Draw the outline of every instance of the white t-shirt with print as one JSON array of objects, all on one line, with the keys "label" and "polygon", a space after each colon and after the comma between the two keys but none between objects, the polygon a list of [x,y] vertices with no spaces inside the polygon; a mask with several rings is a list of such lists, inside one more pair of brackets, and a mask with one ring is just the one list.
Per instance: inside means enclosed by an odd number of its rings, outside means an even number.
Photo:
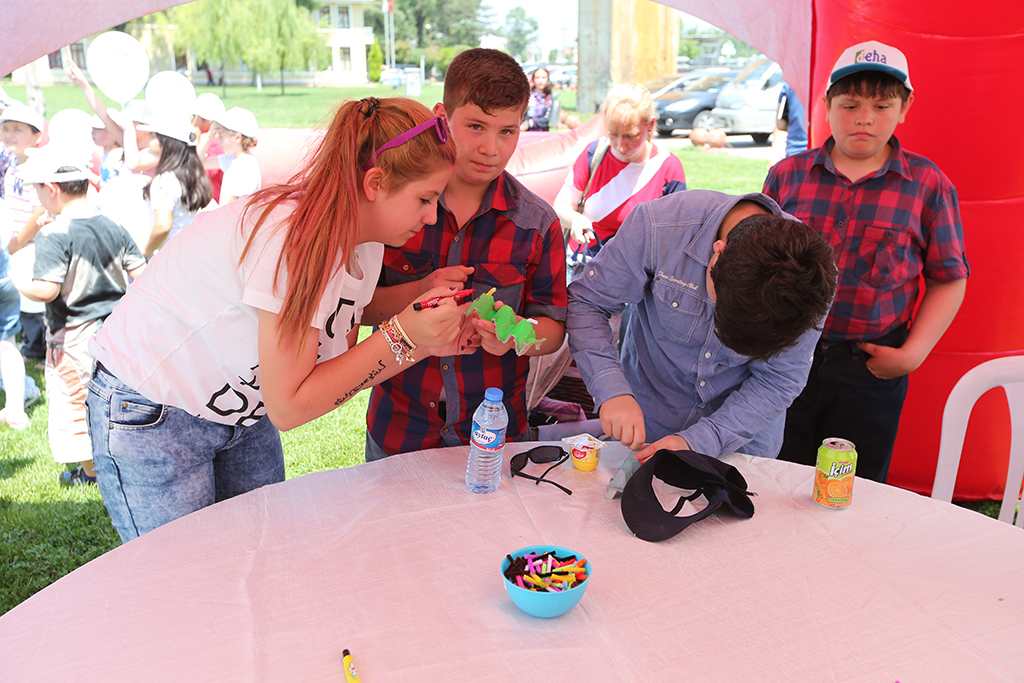
[{"label": "white t-shirt with print", "polygon": [[153,178],[150,184],[150,194],[149,199],[151,212],[170,211],[172,215],[172,221],[170,231],[167,238],[169,240],[177,235],[184,227],[192,222],[197,212],[190,212],[182,201],[182,187],[174,173],[165,172]]},{"label": "white t-shirt with print", "polygon": [[219,166],[224,172],[219,199],[220,204],[224,204],[232,198],[244,197],[252,194],[259,190],[261,185],[261,174],[259,165],[256,157],[250,154],[242,154],[238,156],[231,154],[222,154],[217,157]]},{"label": "white t-shirt with print", "polygon": [[[90,344],[90,352],[116,376],[151,400],[180,408],[205,419],[228,425],[251,425],[266,413],[260,389],[257,311],[280,312],[287,286],[283,272],[274,291],[274,278],[285,235],[283,222],[295,208],[290,202],[276,208],[261,228],[243,262],[238,262],[252,224],[252,211],[242,231],[238,226],[246,203],[233,202],[227,206],[201,214],[190,227],[165,246],[131,287]],[[319,364],[348,350],[346,336],[372,297],[381,267],[384,245],[366,242],[356,248],[357,273],[351,275],[342,267],[329,281],[310,325],[319,330]]]}]

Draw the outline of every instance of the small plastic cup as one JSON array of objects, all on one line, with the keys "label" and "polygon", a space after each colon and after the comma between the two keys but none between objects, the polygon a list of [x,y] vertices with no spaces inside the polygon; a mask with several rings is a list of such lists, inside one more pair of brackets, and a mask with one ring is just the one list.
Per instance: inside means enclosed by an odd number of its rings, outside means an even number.
[{"label": "small plastic cup", "polygon": [[605,444],[588,433],[575,436],[567,437],[561,440],[570,447],[570,454],[572,463],[578,470],[588,472],[596,469],[600,460],[600,450]]}]

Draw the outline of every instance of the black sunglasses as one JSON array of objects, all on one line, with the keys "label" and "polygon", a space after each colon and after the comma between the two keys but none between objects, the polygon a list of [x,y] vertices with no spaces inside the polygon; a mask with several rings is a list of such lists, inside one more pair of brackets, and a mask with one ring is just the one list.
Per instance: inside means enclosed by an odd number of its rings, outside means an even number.
[{"label": "black sunglasses", "polygon": [[[542,445],[514,455],[510,461],[510,469],[512,478],[518,476],[533,480],[538,484],[542,481],[553,485],[572,496],[572,491],[565,487],[545,477],[551,470],[566,461],[570,454],[558,446],[550,445]],[[538,464],[554,463],[546,469],[539,478],[521,471],[530,462]]]}]

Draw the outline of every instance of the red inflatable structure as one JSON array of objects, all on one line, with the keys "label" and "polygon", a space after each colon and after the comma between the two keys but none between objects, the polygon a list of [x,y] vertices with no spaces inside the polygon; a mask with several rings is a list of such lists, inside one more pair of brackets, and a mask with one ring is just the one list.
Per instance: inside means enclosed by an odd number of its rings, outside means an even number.
[{"label": "red inflatable structure", "polygon": [[[821,144],[829,134],[820,100],[830,67],[845,46],[873,38],[899,47],[908,57],[914,83],[916,105],[898,134],[906,147],[933,159],[957,185],[972,274],[960,314],[928,360],[914,372],[889,477],[890,483],[924,493],[930,492],[937,457],[941,412],[953,384],[970,368],[993,357],[1024,354],[1024,280],[1018,273],[1024,237],[1019,228],[1024,207],[1024,139],[1011,125],[1024,105],[1024,92],[1017,86],[1020,55],[1024,54],[1024,17],[1017,0],[984,0],[970,7],[944,0],[778,0],[758,4],[708,0],[660,0],[726,30],[759,49],[782,65],[786,78],[810,106],[812,145]],[[0,52],[0,74],[110,26],[178,4],[182,0],[39,0],[33,3],[14,3],[0,15],[0,35],[20,37]],[[963,499],[1000,498],[1004,484],[1009,441],[1009,421],[1005,400],[1000,389],[983,397],[976,406],[967,435],[956,496]],[[596,118],[576,130],[561,134],[525,135],[509,168],[539,195],[552,200],[582,144],[600,134],[602,123]],[[309,146],[310,131],[277,131],[263,133],[257,152],[267,181],[281,180],[295,170],[296,150]],[[988,122],[1004,120],[1008,123],[998,127]]]}]

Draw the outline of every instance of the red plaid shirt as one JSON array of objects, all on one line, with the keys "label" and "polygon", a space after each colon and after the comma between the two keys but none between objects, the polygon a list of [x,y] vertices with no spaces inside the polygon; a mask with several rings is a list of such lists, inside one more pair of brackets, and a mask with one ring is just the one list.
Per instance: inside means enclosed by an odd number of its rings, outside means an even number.
[{"label": "red plaid shirt", "polygon": [[835,248],[840,285],[821,337],[828,341],[877,339],[910,319],[919,295],[919,275],[942,282],[966,278],[969,274],[955,187],[933,162],[922,156],[902,150],[895,136],[890,139],[893,152],[880,170],[853,183],[837,172],[829,154],[835,143],[831,136],[822,147],[785,158],[770,169],[763,191],[777,201],[783,209],[809,225]]},{"label": "red plaid shirt", "polygon": [[[466,288],[474,287],[479,295],[495,287],[494,298],[513,307],[519,316],[565,321],[567,304],[564,243],[555,211],[506,172],[493,182],[476,216],[461,229],[440,198],[437,222],[421,230],[401,248],[385,248],[380,285],[391,286],[421,279],[436,269],[460,264],[475,267]],[[530,360],[511,351],[499,357],[480,350],[471,355],[426,359],[372,390],[368,412],[368,430],[375,441],[389,454],[469,444],[473,415],[488,387],[501,387],[509,417],[507,438],[512,441],[527,433],[527,413],[524,390]],[[446,418],[439,413],[443,390]]]}]

